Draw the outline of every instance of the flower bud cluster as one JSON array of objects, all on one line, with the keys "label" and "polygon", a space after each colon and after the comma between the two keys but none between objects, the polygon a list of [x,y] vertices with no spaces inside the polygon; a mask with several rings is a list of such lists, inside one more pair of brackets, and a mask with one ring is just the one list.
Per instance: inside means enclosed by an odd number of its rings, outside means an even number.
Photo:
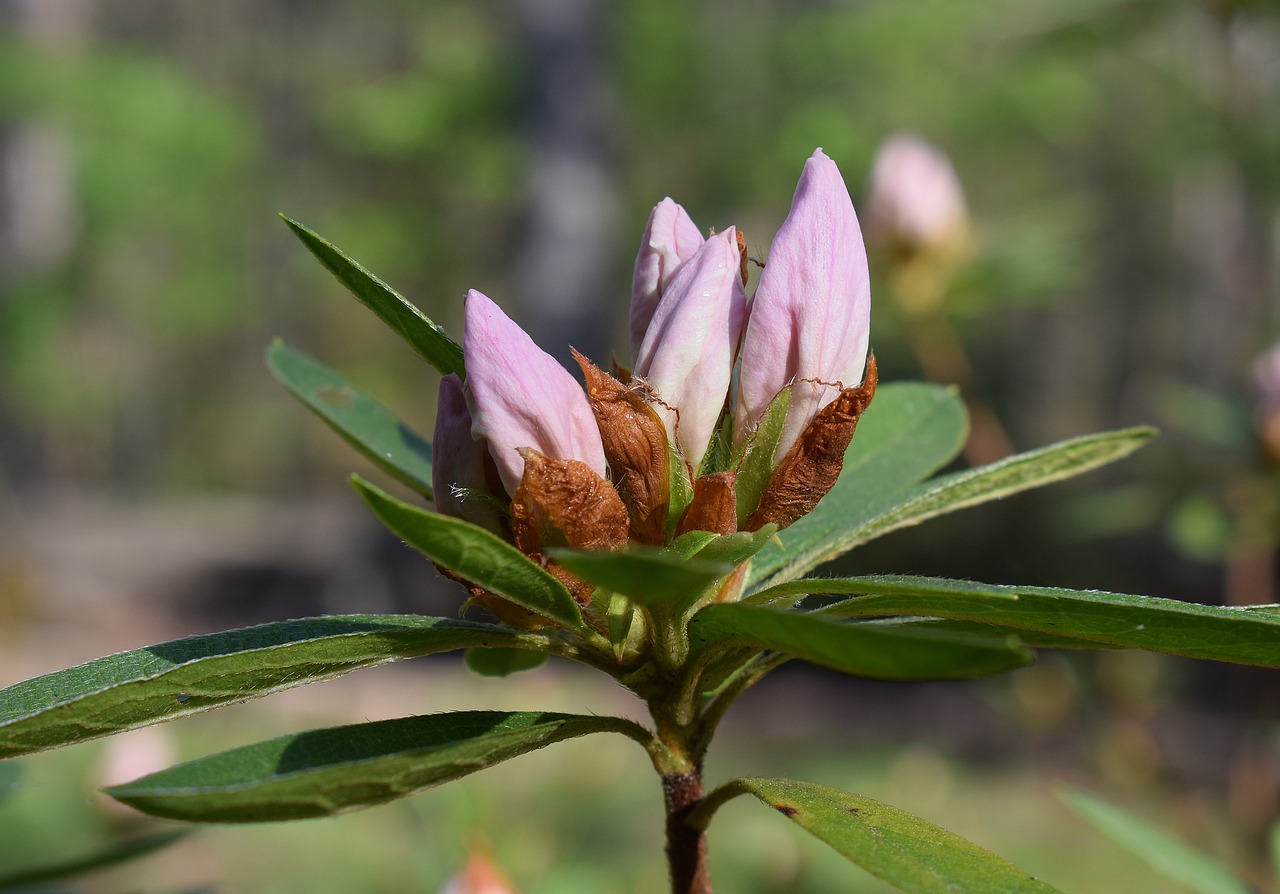
[{"label": "flower bud cluster", "polygon": [[[875,392],[875,359],[868,360],[870,297],[866,254],[855,210],[836,164],[819,149],[806,162],[787,217],[778,231],[753,296],[747,298],[748,266],[744,236],[733,226],[705,239],[683,208],[668,197],[653,208],[634,267],[629,329],[633,368],[609,374],[578,354],[586,389],[486,297],[473,289],[465,298],[465,381],[450,375],[442,380],[434,446],[434,480],[437,508],[503,535],[533,557],[554,546],[615,551],[632,541],[658,546],[689,530],[723,533],[788,525],[814,508],[835,483],[858,419]],[[589,597],[567,572],[545,563],[582,601]],[[755,470],[752,487],[738,477],[748,465]]]}]

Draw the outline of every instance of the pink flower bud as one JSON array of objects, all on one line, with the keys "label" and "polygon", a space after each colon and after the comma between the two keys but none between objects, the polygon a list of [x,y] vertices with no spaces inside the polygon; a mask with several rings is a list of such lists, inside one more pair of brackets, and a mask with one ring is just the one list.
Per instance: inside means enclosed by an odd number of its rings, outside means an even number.
[{"label": "pink flower bud", "polygon": [[653,404],[672,438],[695,471],[703,458],[723,410],[744,315],[745,297],[740,276],[741,263],[736,231],[733,227],[709,239],[673,276],[653,314],[637,356],[634,373],[645,380],[658,398]]},{"label": "pink flower bud", "polygon": [[818,148],[804,166],[789,214],[775,237],[751,305],[741,352],[742,360],[734,436],[738,444],[751,435],[766,409],[785,386],[793,384],[789,411],[776,456],[782,457],[824,405],[835,399],[840,387],[853,387],[861,381],[868,348],[870,317],[870,294],[867,261],[860,227],[848,192],[835,163]]},{"label": "pink flower bud", "polygon": [[895,135],[886,140],[877,152],[871,176],[869,206],[869,231],[875,239],[888,243],[893,242],[915,249],[932,249],[943,248],[962,238],[969,225],[962,188],[953,167],[944,153],[913,135]]},{"label": "pink flower bud", "polygon": [[587,397],[578,382],[556,360],[537,347],[530,337],[483,294],[472,289],[466,296],[464,308],[465,327],[463,348],[467,374],[465,386],[466,403],[472,419],[471,436],[486,440],[507,494],[513,494],[520,484],[525,463],[518,451],[527,446],[553,459],[578,460],[603,477],[607,472],[601,440]]},{"label": "pink flower bud", "polygon": [[484,498],[497,484],[494,476],[486,475],[486,466],[492,469],[487,442],[472,437],[472,419],[466,404],[463,384],[455,373],[441,379],[432,445],[432,481],[436,510],[443,514],[461,518],[497,533],[502,529],[497,507]]},{"label": "pink flower bud", "polygon": [[629,327],[629,341],[632,359],[636,358],[655,311],[672,278],[683,263],[693,256],[704,243],[703,237],[684,209],[669,198],[664,198],[652,211],[645,228],[634,268]]}]

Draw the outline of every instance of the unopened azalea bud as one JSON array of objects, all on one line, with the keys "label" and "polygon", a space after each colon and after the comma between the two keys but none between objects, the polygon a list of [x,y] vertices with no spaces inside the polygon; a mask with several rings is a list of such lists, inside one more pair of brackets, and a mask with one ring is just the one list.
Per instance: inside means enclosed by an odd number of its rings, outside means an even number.
[{"label": "unopened azalea bud", "polygon": [[472,420],[466,405],[463,384],[457,375],[451,374],[441,379],[432,447],[432,480],[436,510],[443,514],[462,518],[496,533],[501,533],[500,515],[491,488],[499,484],[486,441],[472,438]]},{"label": "unopened azalea bud", "polygon": [[844,389],[860,383],[868,348],[870,317],[869,275],[861,231],[849,194],[836,164],[818,149],[805,164],[789,214],[775,237],[751,305],[741,351],[742,361],[735,424],[735,442],[742,445],[751,435],[767,408],[786,385],[793,384],[789,408],[776,456],[783,457],[818,413]]},{"label": "unopened azalea bud", "polygon": [[636,359],[634,374],[644,380],[655,397],[653,403],[669,432],[695,473],[702,461],[724,407],[745,310],[745,296],[740,276],[741,258],[735,228],[731,228],[711,238],[676,272],[655,310]]},{"label": "unopened azalea bud", "polygon": [[702,235],[682,207],[669,198],[664,198],[652,211],[644,231],[634,267],[629,326],[629,340],[632,359],[637,356],[653,315],[668,284],[682,264],[694,255],[704,242]]},{"label": "unopened azalea bud", "polygon": [[1255,359],[1252,365],[1252,375],[1255,386],[1263,403],[1280,404],[1280,343],[1277,343]]},{"label": "unopened azalea bud", "polygon": [[465,300],[464,354],[467,373],[465,388],[467,406],[472,418],[472,436],[487,441],[503,484],[510,495],[519,487],[525,465],[519,450],[529,447],[553,459],[578,460],[602,477],[607,473],[599,432],[586,396],[579,384],[555,359],[538,348],[527,334],[483,294],[472,289]]},{"label": "unopened azalea bud", "polygon": [[895,135],[886,140],[877,152],[871,175],[868,217],[869,235],[877,242],[911,253],[923,250],[943,251],[960,246],[967,239],[968,217],[961,184],[945,153],[913,135]]}]

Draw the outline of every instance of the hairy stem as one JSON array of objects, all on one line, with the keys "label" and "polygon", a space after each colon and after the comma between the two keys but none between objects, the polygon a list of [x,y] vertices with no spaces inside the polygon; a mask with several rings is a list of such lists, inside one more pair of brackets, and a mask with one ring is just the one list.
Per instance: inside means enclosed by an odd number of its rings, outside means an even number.
[{"label": "hairy stem", "polygon": [[697,807],[703,796],[701,769],[698,767],[688,772],[663,775],[663,786],[666,809],[666,850],[671,876],[672,894],[713,894],[707,865],[707,849],[704,831],[688,822],[689,816]]}]

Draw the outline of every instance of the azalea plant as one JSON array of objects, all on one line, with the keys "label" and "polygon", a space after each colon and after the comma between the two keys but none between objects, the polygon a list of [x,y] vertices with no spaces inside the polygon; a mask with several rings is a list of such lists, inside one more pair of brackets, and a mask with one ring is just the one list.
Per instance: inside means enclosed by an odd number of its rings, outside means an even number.
[{"label": "azalea plant", "polygon": [[262,822],[324,816],[401,798],[563,739],[597,733],[621,733],[647,752],[665,795],[666,850],[673,892],[710,892],[705,834],[719,806],[740,794],[757,800],[874,874],[906,891],[1045,892],[1055,889],[974,844],[894,807],[809,781],[756,777],[706,784],[703,767],[717,725],[738,696],[772,670],[795,659],[856,676],[903,681],[987,676],[1030,664],[1038,648],[1136,648],[1271,667],[1280,666],[1280,616],[1275,607],[1225,609],[1156,598],[891,575],[814,576],[822,564],[876,537],[932,517],[1075,475],[1127,455],[1153,435],[1145,427],[1080,437],[978,467],[939,475],[962,447],[968,422],[954,390],[921,383],[879,383],[869,344],[870,281],[858,218],[836,164],[819,150],[805,163],[793,201],[748,299],[751,270],[740,231],[728,227],[705,238],[683,208],[667,198],[652,211],[636,261],[629,329],[632,368],[603,368],[577,354],[585,388],[482,293],[467,293],[462,345],[409,302],[311,230],[285,220],[323,264],[442,375],[433,446],[332,369],[277,341],[268,352],[269,366],[294,395],[414,496],[404,500],[357,476],[352,485],[381,521],[459,585],[464,618],[372,615],[325,616],[176,640],[19,683],[0,692],[0,757],[19,755],[184,716],[390,661],[461,649],[480,674],[503,675],[530,668],[550,656],[591,667],[637,695],[652,721],[536,711],[443,713],[303,732],[201,758],[107,790],[143,813],[197,822]]}]

